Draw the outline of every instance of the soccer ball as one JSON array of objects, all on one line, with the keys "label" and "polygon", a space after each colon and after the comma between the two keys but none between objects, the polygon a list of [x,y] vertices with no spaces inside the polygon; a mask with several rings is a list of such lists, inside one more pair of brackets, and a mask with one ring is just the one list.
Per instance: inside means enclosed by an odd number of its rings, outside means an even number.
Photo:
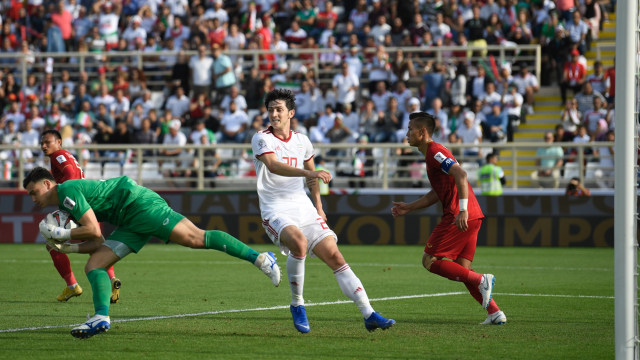
[{"label": "soccer ball", "polygon": [[77,223],[73,219],[70,213],[62,210],[57,210],[47,215],[45,221],[49,224],[53,225],[57,227],[62,227],[66,229],[73,229],[78,227]]}]

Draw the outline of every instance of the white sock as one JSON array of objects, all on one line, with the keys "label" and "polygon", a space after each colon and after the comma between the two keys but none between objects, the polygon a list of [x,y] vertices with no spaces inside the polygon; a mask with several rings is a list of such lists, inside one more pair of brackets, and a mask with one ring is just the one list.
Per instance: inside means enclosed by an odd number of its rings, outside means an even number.
[{"label": "white sock", "polygon": [[369,318],[374,311],[370,304],[367,294],[360,280],[359,279],[350,268],[348,264],[346,264],[335,270],[334,274],[343,293],[352,300],[353,300],[365,319]]},{"label": "white sock", "polygon": [[78,285],[77,282],[76,284],[70,285],[68,285],[68,288],[71,290],[75,289]]},{"label": "white sock", "polygon": [[306,257],[299,258],[289,254],[287,258],[287,262],[286,267],[292,296],[291,305],[296,306],[304,305],[303,290],[304,285],[305,269],[305,261]]}]

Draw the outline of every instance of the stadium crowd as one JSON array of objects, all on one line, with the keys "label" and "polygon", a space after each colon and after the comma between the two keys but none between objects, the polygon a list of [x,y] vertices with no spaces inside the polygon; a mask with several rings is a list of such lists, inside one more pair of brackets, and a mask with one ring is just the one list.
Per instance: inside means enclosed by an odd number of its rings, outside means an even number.
[{"label": "stadium crowd", "polygon": [[[291,128],[307,135],[316,143],[402,142],[411,111],[422,110],[435,115],[439,122],[433,139],[442,143],[512,142],[514,134],[532,110],[539,86],[556,84],[562,88],[563,111],[559,120],[562,141],[593,141],[613,130],[614,67],[606,70],[598,63],[588,76],[585,55],[593,39],[597,39],[608,10],[597,0],[451,0],[443,1],[341,0],[142,0],[122,1],[88,0],[3,1],[0,10],[0,128],[3,144],[39,145],[39,132],[51,128],[60,130],[67,144],[167,144],[160,156],[187,156],[181,144],[248,143],[254,133],[269,126],[262,97],[277,86],[295,90],[297,111]],[[476,59],[470,62],[469,51],[443,53],[445,61],[437,62],[432,49],[442,46],[526,45],[539,43],[543,48],[542,78],[537,80],[528,61],[497,63],[491,50],[475,51]],[[227,50],[281,50],[298,49],[299,54],[260,53],[257,65],[251,56],[235,55]],[[47,58],[40,53],[84,52],[85,72],[56,66],[80,64],[79,56]],[[130,152],[82,153],[83,161],[98,157],[125,162]],[[143,65],[134,56],[104,57],[110,51],[132,51],[146,55]],[[314,72],[314,55],[303,50],[320,48],[335,50],[320,54],[318,73]],[[33,166],[43,160],[40,153],[22,153]],[[480,146],[466,149],[464,155],[483,157]],[[15,161],[13,151],[4,151],[0,156],[5,161]],[[21,83],[20,66],[27,62],[26,84]],[[170,55],[153,56],[158,51],[176,51]],[[220,161],[211,161],[213,174]],[[567,98],[568,89],[573,92],[574,98]],[[402,50],[419,47],[420,52]],[[153,90],[151,82],[162,84]]]}]

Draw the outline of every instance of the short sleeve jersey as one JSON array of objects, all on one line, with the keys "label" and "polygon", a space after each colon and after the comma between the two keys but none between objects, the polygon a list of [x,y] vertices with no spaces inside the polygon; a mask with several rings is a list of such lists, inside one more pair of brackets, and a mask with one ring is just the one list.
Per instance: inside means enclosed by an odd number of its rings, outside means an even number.
[{"label": "short sleeve jersey", "polygon": [[60,203],[59,208],[69,212],[76,219],[80,219],[89,209],[93,210],[99,223],[105,221],[118,226],[127,224],[127,207],[145,191],[151,191],[138,185],[132,180],[125,176],[104,180],[70,180],[58,185],[58,198]]},{"label": "short sleeve jersey", "polygon": [[77,161],[74,156],[64,149],[62,149],[55,152],[50,155],[51,171],[56,183],[60,184],[68,180],[77,179],[84,179],[84,174]]},{"label": "short sleeve jersey", "polygon": [[[449,170],[457,161],[446,147],[436,142],[431,142],[425,155],[426,167],[428,177],[432,187],[443,206],[443,216],[442,221],[452,221],[459,212],[459,199],[455,182],[454,177],[449,175]],[[480,219],[484,217],[470,184],[468,184],[468,220]]]},{"label": "short sleeve jersey", "polygon": [[294,167],[302,169],[304,162],[311,160],[314,155],[313,147],[308,137],[295,131],[290,131],[289,137],[284,140],[279,138],[274,135],[271,126],[269,129],[257,132],[252,139],[252,149],[255,156],[254,162],[257,178],[257,190],[259,197],[261,207],[279,203],[285,203],[289,204],[293,201],[302,201],[303,198],[310,201],[304,189],[304,180],[300,177],[286,177],[271,173],[264,163],[258,159],[265,154],[272,153],[276,155],[279,161]]}]

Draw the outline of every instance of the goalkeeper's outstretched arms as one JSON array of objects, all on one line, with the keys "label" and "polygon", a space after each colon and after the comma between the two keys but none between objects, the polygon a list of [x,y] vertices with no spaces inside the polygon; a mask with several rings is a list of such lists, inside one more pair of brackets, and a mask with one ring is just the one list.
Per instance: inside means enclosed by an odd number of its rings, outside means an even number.
[{"label": "goalkeeper's outstretched arms", "polygon": [[[79,227],[72,229],[66,229],[49,224],[43,220],[40,224],[40,230],[48,245],[63,253],[91,253],[98,249],[105,241],[95,214],[91,208],[77,221]],[[85,240],[80,243],[69,243],[68,240]]]}]

